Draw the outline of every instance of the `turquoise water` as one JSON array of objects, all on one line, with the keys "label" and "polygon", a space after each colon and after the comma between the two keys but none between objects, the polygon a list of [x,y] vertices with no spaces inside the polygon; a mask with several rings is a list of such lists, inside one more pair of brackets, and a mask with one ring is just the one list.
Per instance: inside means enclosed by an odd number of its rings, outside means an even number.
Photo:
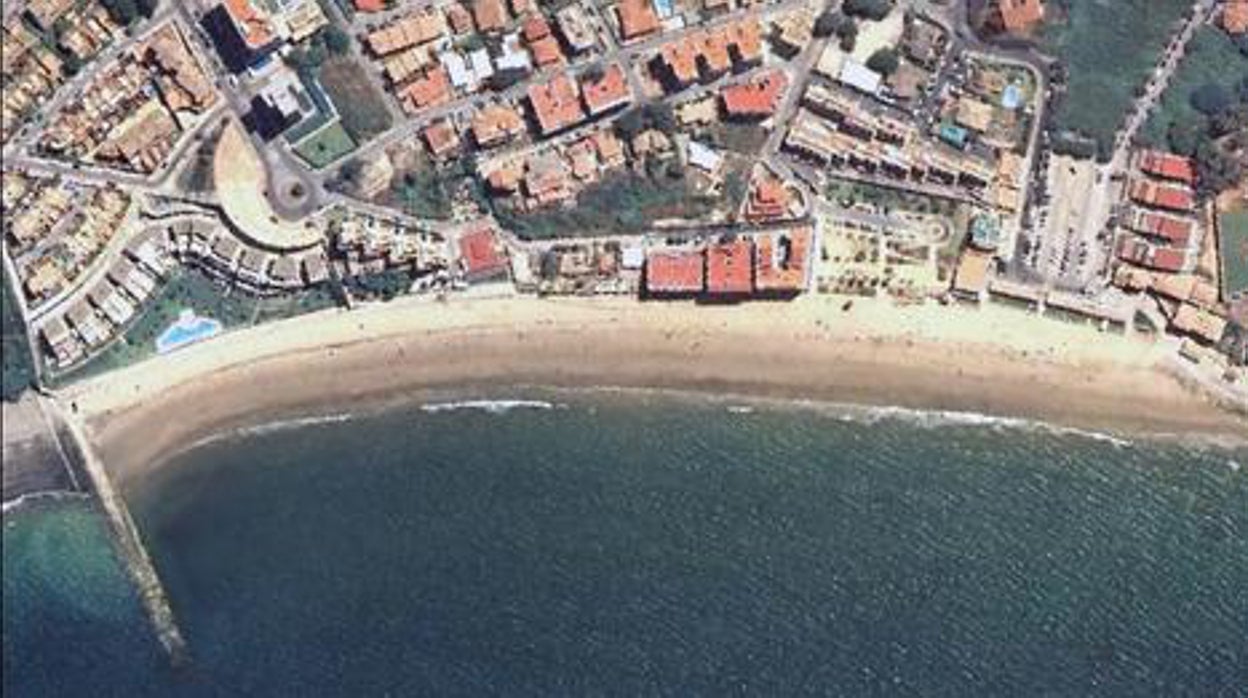
[{"label": "turquoise water", "polygon": [[183,311],[183,315],[158,336],[156,343],[157,352],[162,354],[217,335],[222,329],[221,323],[214,319],[195,316],[192,311]]},{"label": "turquoise water", "polygon": [[130,498],[190,644],[194,666],[174,676],[160,666],[133,599],[110,566],[107,546],[90,516],[74,508],[19,516],[5,531],[5,695],[469,695],[1244,696],[1248,664],[1248,472],[1248,454],[1151,444],[1133,445],[1040,430],[889,417],[864,422],[812,411],[632,398],[561,396],[555,408],[396,410],[368,417],[261,430],[196,448]]}]

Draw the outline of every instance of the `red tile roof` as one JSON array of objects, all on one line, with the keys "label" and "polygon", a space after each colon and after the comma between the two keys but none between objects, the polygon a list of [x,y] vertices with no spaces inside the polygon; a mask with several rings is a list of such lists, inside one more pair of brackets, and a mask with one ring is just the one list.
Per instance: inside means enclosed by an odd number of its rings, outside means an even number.
[{"label": "red tile roof", "polygon": [[1000,24],[1005,31],[1012,32],[1021,32],[1042,21],[1044,16],[1044,8],[1042,0],[996,0]]},{"label": "red tile roof", "polygon": [[460,145],[460,138],[454,127],[447,121],[438,121],[425,128],[422,133],[431,154],[438,158],[455,151]]},{"label": "red tile roof", "polygon": [[275,38],[268,14],[253,4],[252,0],[225,0],[224,7],[237,28],[245,43],[250,48],[255,49],[263,47]]},{"label": "red tile roof", "polygon": [[543,68],[563,63],[564,57],[559,42],[553,36],[549,35],[538,40],[529,42],[529,49],[537,66]]},{"label": "red tile roof", "polygon": [[470,278],[479,278],[491,276],[505,271],[507,267],[506,259],[499,251],[494,232],[488,227],[482,227],[470,232],[466,233],[459,238],[459,250],[462,264],[466,275]]},{"label": "red tile roof", "polygon": [[1194,166],[1190,159],[1169,153],[1152,150],[1145,150],[1140,153],[1138,159],[1138,167],[1145,173],[1162,178],[1178,181],[1192,186],[1197,178]]},{"label": "red tile roof", "polygon": [[1243,34],[1248,31],[1248,0],[1229,0],[1225,6],[1221,19],[1221,23],[1226,32],[1233,35]]},{"label": "red tile roof", "polygon": [[565,74],[561,74],[545,84],[533,84],[529,86],[527,92],[530,103],[543,135],[547,135],[578,123],[586,117],[581,105],[578,84]]},{"label": "red tile roof", "polygon": [[711,294],[748,294],[753,290],[752,267],[752,245],[748,239],[738,239],[734,241],[712,245],[707,249],[706,266],[706,282],[707,292]]},{"label": "red tile roof", "polygon": [[812,236],[810,228],[800,227],[783,233],[767,233],[757,236],[755,251],[755,288],[761,292],[781,292],[800,291],[805,287],[807,268]]},{"label": "red tile roof", "polygon": [[354,6],[357,11],[366,13],[379,12],[385,9],[385,0],[354,0]]},{"label": "red tile roof", "polygon": [[497,31],[503,29],[507,24],[508,16],[506,8],[501,0],[475,0],[472,9],[473,16],[478,30],[482,32]]},{"label": "red tile roof", "polygon": [[548,23],[544,17],[540,15],[534,15],[525,20],[523,24],[522,32],[526,42],[533,42],[547,37],[551,35],[551,31]]},{"label": "red tile roof", "polygon": [[616,10],[620,25],[620,31],[622,39],[629,41],[657,32],[661,27],[659,19],[652,5],[650,0],[620,0],[616,6]]},{"label": "red tile roof", "polygon": [[730,116],[756,118],[764,118],[775,113],[787,85],[787,78],[783,72],[777,70],[769,72],[754,82],[730,86],[724,89],[721,95],[726,113]]},{"label": "red tile roof", "polygon": [[451,96],[451,86],[445,68],[438,66],[429,70],[420,78],[408,85],[403,91],[404,102],[409,111],[417,111],[425,108],[442,104],[450,100]]},{"label": "red tile roof", "polygon": [[702,251],[676,250],[653,251],[647,255],[645,273],[647,291],[660,294],[680,293],[682,294],[699,293],[703,290],[704,278],[704,256]]},{"label": "red tile roof", "polygon": [[629,103],[631,99],[631,94],[623,68],[618,64],[613,64],[604,70],[600,79],[594,82],[584,81],[581,86],[583,98],[590,114],[597,115]]},{"label": "red tile roof", "polygon": [[666,43],[660,49],[660,60],[673,79],[682,86],[690,84],[700,79],[700,61],[706,66],[709,79],[723,73],[735,63],[754,63],[761,58],[761,30],[757,19],[746,19],[722,27],[710,32],[696,32],[682,39]]},{"label": "red tile roof", "polygon": [[483,107],[473,117],[471,123],[474,138],[479,146],[486,147],[496,145],[524,132],[525,126],[523,117],[516,109],[500,104],[494,104]]},{"label": "red tile roof", "polygon": [[1131,228],[1140,232],[1164,238],[1179,245],[1186,245],[1191,238],[1194,227],[1194,221],[1173,217],[1149,211],[1137,210],[1132,219]]},{"label": "red tile roof", "polygon": [[1183,212],[1190,211],[1194,206],[1194,199],[1190,190],[1170,185],[1159,184],[1151,181],[1137,180],[1130,188],[1130,198],[1137,203],[1153,207]]}]

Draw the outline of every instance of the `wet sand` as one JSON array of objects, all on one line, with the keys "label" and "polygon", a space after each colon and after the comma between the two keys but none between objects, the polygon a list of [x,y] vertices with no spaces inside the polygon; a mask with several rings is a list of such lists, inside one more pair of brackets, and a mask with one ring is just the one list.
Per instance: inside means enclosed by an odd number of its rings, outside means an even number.
[{"label": "wet sand", "polygon": [[720,306],[593,299],[464,298],[443,302],[413,298],[352,311],[329,311],[234,333],[65,388],[58,398],[78,411],[110,471],[128,484],[183,446],[221,431],[298,416],[358,410],[384,401],[423,400],[433,391],[484,396],[517,386],[658,388],[960,411],[1042,420],[1059,425],[1131,434],[1196,435],[1241,439],[1248,431],[1244,418],[1216,406],[1157,368],[1171,350],[1147,340],[1103,334],[1092,328],[1036,317],[1010,308],[895,307],[885,302],[856,301],[851,311],[842,310],[844,299],[814,298],[793,302]]}]

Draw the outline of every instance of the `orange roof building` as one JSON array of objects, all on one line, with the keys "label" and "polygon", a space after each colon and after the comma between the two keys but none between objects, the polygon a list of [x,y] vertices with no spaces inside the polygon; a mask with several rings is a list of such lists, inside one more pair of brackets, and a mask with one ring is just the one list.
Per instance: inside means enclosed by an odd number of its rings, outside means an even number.
[{"label": "orange roof building", "polygon": [[646,292],[652,295],[689,295],[701,293],[704,287],[704,253],[700,250],[664,250],[651,252],[647,255],[644,272]]},{"label": "orange roof building", "polygon": [[660,49],[656,60],[660,74],[673,87],[684,88],[700,80],[709,80],[720,76],[733,67],[741,68],[758,63],[762,58],[761,39],[761,29],[757,19],[747,19],[723,26],[709,32],[697,32],[682,39],[666,43]]},{"label": "orange roof building", "polygon": [[522,26],[522,33],[525,41],[531,43],[550,36],[551,32],[549,24],[545,18],[541,15],[533,15],[526,19]]},{"label": "orange roof building", "polygon": [[1194,228],[1194,221],[1189,219],[1177,218],[1150,211],[1137,209],[1131,219],[1130,227],[1138,232],[1162,238],[1179,245],[1184,246],[1191,240]]},{"label": "orange roof building", "polygon": [[788,213],[789,201],[789,195],[782,182],[773,177],[765,176],[755,179],[747,198],[744,216],[748,221],[756,222],[783,218]]},{"label": "orange roof building", "polygon": [[262,49],[274,40],[275,36],[269,15],[250,0],[224,0],[223,5],[226,11],[246,46],[252,50]]},{"label": "orange roof building", "polygon": [[1011,33],[1023,33],[1044,20],[1044,6],[1042,0],[996,0],[990,19],[1000,30]]},{"label": "orange roof building", "polygon": [[452,3],[446,7],[445,15],[450,25],[452,32],[456,35],[462,35],[471,33],[475,31],[475,25],[471,13],[459,3]]},{"label": "orange roof building", "polygon": [[581,84],[582,96],[590,115],[599,115],[626,105],[631,102],[632,96],[624,70],[620,64],[616,63],[611,65],[603,71],[601,77],[595,81],[586,81]]},{"label": "orange roof building", "polygon": [[1163,184],[1145,180],[1136,180],[1130,188],[1130,198],[1137,203],[1146,206],[1181,212],[1187,212],[1192,210],[1194,206],[1194,198],[1190,190],[1176,186]]},{"label": "orange roof building", "polygon": [[527,91],[528,98],[542,135],[549,135],[581,122],[585,117],[580,100],[580,95],[577,83],[566,74],[560,74],[546,84],[531,84]]},{"label": "orange roof building", "polygon": [[472,12],[478,31],[485,32],[491,32],[500,31],[505,28],[509,18],[506,7],[501,0],[475,0],[472,7]]},{"label": "orange roof building", "polygon": [[752,276],[753,264],[752,245],[749,239],[738,239],[733,241],[720,243],[709,246],[706,253],[706,290],[708,294],[719,295],[743,295],[753,292],[753,280]]},{"label": "orange roof building", "polygon": [[1142,150],[1137,156],[1137,166],[1142,172],[1157,177],[1180,182],[1190,186],[1195,184],[1196,178],[1195,167],[1190,159],[1169,153],[1153,150]]},{"label": "orange roof building", "polygon": [[1221,25],[1228,34],[1239,35],[1248,32],[1248,0],[1227,0],[1221,16]]},{"label": "orange roof building", "polygon": [[535,63],[540,69],[562,64],[564,59],[561,47],[557,39],[553,35],[548,35],[535,41],[529,42],[528,47]]},{"label": "orange roof building", "polygon": [[471,126],[474,140],[480,147],[491,147],[504,143],[521,134],[525,131],[524,117],[514,108],[500,104],[492,104],[482,108],[472,117]]},{"label": "orange roof building", "polygon": [[402,92],[402,101],[406,109],[410,112],[414,112],[448,102],[452,96],[452,90],[448,75],[445,69],[440,65],[430,69],[422,76],[405,87]]},{"label": "orange roof building", "polygon": [[730,86],[724,89],[721,94],[725,112],[729,117],[736,118],[758,119],[771,116],[776,112],[787,85],[787,78],[783,72],[777,70],[769,72],[754,82]]},{"label": "orange roof building", "polygon": [[805,289],[811,248],[812,232],[808,226],[802,226],[789,231],[758,234],[755,239],[755,289],[762,293],[796,293]]},{"label": "orange roof building", "polygon": [[422,135],[433,157],[441,159],[457,151],[462,143],[458,133],[449,121],[443,120],[431,124],[423,130]]},{"label": "orange roof building", "polygon": [[494,232],[490,227],[484,226],[463,235],[459,238],[460,266],[468,280],[478,280],[505,274],[507,270],[507,259],[500,252]]},{"label": "orange roof building", "polygon": [[661,23],[652,5],[650,0],[620,0],[616,6],[616,12],[619,23],[621,39],[625,41],[630,41],[644,37],[657,32],[661,29]]},{"label": "orange roof building", "polygon": [[385,10],[385,4],[384,0],[354,0],[353,4],[356,11],[367,13],[373,13]]}]

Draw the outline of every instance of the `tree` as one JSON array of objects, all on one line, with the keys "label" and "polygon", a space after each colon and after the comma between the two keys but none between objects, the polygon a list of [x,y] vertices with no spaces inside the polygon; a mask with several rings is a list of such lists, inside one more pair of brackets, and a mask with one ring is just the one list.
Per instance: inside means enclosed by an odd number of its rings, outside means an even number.
[{"label": "tree", "polygon": [[615,129],[622,138],[630,141],[645,129],[646,125],[644,116],[640,108],[633,108],[624,113],[615,121]]},{"label": "tree", "polygon": [[347,54],[350,50],[350,39],[349,35],[336,25],[331,24],[323,30],[323,37],[325,46],[330,54],[337,56],[341,56]]},{"label": "tree", "polygon": [[1192,92],[1189,99],[1190,103],[1193,108],[1206,116],[1212,116],[1230,107],[1232,103],[1232,96],[1224,87],[1215,83],[1206,83]]},{"label": "tree", "polygon": [[859,17],[876,21],[880,20],[887,16],[892,10],[892,0],[844,0],[843,10],[848,16]]},{"label": "tree", "polygon": [[816,20],[813,29],[813,36],[821,38],[825,38],[834,34],[845,19],[840,13],[828,8],[820,14]]},{"label": "tree", "polygon": [[1191,156],[1195,153],[1198,141],[1201,135],[1201,127],[1197,124],[1176,122],[1171,123],[1167,131],[1166,138],[1169,149],[1174,153],[1185,156]]},{"label": "tree", "polygon": [[1194,157],[1199,188],[1204,193],[1213,195],[1235,186],[1238,182],[1242,173],[1242,168],[1236,160],[1222,152],[1215,142],[1206,136],[1198,141]]},{"label": "tree", "polygon": [[836,27],[835,32],[840,40],[840,48],[846,52],[852,52],[855,46],[858,29],[856,22],[848,17],[843,17],[841,23]]},{"label": "tree", "polygon": [[676,130],[677,124],[674,110],[671,104],[666,102],[654,102],[646,105],[643,109],[648,127],[670,134]]},{"label": "tree", "polygon": [[900,65],[900,60],[897,51],[889,46],[875,51],[868,59],[866,64],[868,68],[886,76],[890,75],[898,69]]}]

